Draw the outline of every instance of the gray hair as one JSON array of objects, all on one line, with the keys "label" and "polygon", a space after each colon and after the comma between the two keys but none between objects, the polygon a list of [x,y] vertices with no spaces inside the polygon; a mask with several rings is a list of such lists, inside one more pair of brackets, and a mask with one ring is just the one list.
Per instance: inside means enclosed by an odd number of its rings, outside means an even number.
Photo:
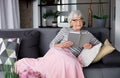
[{"label": "gray hair", "polygon": [[78,10],[74,11],[73,11],[69,14],[68,19],[68,21],[69,25],[72,20],[74,18],[78,16],[82,16],[81,12]]}]

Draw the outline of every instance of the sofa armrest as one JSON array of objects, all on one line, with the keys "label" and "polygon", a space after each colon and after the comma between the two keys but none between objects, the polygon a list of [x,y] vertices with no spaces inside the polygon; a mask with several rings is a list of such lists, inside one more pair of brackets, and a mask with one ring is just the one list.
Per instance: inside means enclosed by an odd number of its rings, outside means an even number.
[{"label": "sofa armrest", "polygon": [[109,54],[104,57],[103,58],[102,60],[104,64],[115,65],[119,65],[120,67],[120,52],[118,50],[114,50],[114,52],[113,52],[110,54]]}]

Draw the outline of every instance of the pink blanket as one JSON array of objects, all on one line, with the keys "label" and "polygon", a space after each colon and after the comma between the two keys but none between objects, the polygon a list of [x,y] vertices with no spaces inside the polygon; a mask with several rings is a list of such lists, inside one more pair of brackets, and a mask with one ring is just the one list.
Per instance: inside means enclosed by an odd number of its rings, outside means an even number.
[{"label": "pink blanket", "polygon": [[22,77],[19,78],[38,78],[36,77],[23,77],[25,73],[26,71],[28,75],[30,70],[31,71],[32,69],[32,73],[36,72],[37,74],[37,76],[41,76],[41,78],[84,78],[83,72],[82,71],[82,67],[78,60],[68,49],[56,48],[51,48],[46,54],[44,57],[41,57],[37,59],[29,58],[25,58],[20,60],[15,63],[15,68],[17,73]]}]

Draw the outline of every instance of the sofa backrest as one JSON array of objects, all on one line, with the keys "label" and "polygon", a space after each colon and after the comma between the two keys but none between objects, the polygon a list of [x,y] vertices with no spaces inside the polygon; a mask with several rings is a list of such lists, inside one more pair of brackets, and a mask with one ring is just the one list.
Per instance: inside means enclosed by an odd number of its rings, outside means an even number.
[{"label": "sofa backrest", "polygon": [[[25,58],[23,57],[35,58],[43,56],[49,49],[49,45],[53,38],[54,38],[61,28],[33,28],[35,29],[31,28],[33,29],[19,29],[13,30],[15,29],[0,30],[0,37],[3,38],[20,38],[21,40],[21,42],[19,50],[17,54],[18,55],[18,59]],[[104,42],[104,41],[107,37],[109,40],[109,30],[106,28],[82,28],[87,30],[89,31],[95,36],[102,42]]]},{"label": "sofa backrest", "polygon": [[39,41],[40,54],[42,57],[49,49],[49,45],[53,38],[54,38],[61,28],[40,28],[36,30],[40,31],[40,43]]},{"label": "sofa backrest", "polygon": [[87,30],[92,33],[95,37],[103,43],[105,40],[106,39],[110,39],[110,33],[108,28],[103,28],[99,27],[101,28],[97,27],[93,27],[95,28],[82,28],[86,30]]},{"label": "sofa backrest", "polygon": [[[40,43],[39,44],[41,57],[42,56],[49,50],[49,45],[53,38],[54,38],[61,28],[40,28],[36,30],[40,31]],[[106,38],[109,39],[109,30],[106,28],[83,28],[83,30],[87,30],[91,32],[96,38],[102,42],[104,42]]]}]

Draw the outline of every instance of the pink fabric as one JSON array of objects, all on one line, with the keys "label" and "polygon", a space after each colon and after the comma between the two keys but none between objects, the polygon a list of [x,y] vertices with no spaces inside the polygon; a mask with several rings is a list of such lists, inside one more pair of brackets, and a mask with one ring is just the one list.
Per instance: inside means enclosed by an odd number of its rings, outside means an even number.
[{"label": "pink fabric", "polygon": [[78,60],[68,49],[62,48],[51,48],[46,54],[44,57],[41,57],[37,59],[29,58],[25,58],[20,60],[15,63],[15,68],[17,73],[24,72],[25,70],[29,70],[29,68],[33,70],[33,71],[40,72],[41,75],[44,75],[44,77],[49,78],[84,78],[84,76],[82,71],[82,67]]},{"label": "pink fabric", "polygon": [[46,78],[46,76],[37,71],[35,71],[29,68],[25,68],[27,69],[23,71],[18,73],[19,74],[19,78]]}]

